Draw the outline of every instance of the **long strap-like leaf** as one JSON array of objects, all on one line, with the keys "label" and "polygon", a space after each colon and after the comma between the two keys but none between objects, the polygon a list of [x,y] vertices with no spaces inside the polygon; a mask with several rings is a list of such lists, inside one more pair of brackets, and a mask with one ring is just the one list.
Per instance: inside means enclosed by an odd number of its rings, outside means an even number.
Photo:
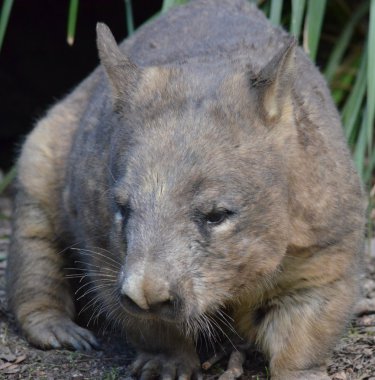
[{"label": "long strap-like leaf", "polygon": [[1,10],[0,23],[0,52],[2,47],[2,46],[9,18],[13,3],[13,0],[3,0],[3,5]]}]

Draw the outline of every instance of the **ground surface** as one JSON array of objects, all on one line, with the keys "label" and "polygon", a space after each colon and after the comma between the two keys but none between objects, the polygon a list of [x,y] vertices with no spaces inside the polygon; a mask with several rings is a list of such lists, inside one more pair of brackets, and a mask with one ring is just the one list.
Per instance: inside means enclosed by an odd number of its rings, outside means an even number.
[{"label": "ground surface", "polygon": [[[101,334],[102,346],[103,350],[86,354],[61,350],[43,351],[30,347],[20,335],[11,316],[7,311],[4,288],[5,282],[4,275],[9,242],[10,226],[9,218],[10,212],[10,203],[8,198],[0,198],[0,379],[45,379],[49,380],[68,379],[82,380],[87,379],[95,379],[112,380],[129,378],[128,365],[132,361],[133,353],[131,349],[124,347],[121,337],[113,334]],[[340,342],[336,348],[328,369],[330,375],[333,380],[375,379],[375,245],[373,240],[372,255],[369,249],[366,255],[365,273],[363,277],[363,297],[358,306],[358,316],[352,321],[352,325],[347,334]],[[259,354],[254,351],[246,361],[245,366],[245,373],[241,379],[267,379],[267,371],[266,364]],[[205,376],[205,380],[214,379],[223,371],[225,363],[220,363],[212,368]]]}]

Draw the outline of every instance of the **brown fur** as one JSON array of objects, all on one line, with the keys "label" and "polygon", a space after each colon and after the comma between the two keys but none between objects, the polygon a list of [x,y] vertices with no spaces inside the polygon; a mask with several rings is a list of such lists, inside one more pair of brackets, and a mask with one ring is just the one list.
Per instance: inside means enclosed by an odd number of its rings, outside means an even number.
[{"label": "brown fur", "polygon": [[189,377],[197,373],[199,364],[193,343],[198,333],[212,335],[219,322],[229,339],[234,328],[246,343],[254,343],[268,356],[273,379],[304,379],[325,378],[322,370],[329,353],[349,321],[358,293],[358,280],[363,240],[364,205],[361,187],[342,134],[340,121],[322,77],[305,55],[283,31],[272,27],[257,10],[242,0],[228,1],[199,0],[178,8],[143,28],[118,49],[109,31],[103,26],[98,27],[98,47],[102,65],[64,100],[51,109],[27,138],[18,162],[18,186],[11,251],[7,273],[9,302],[27,338],[43,349],[64,346],[76,349],[87,349],[97,344],[93,335],[73,322],[75,314],[73,300],[63,270],[67,265],[67,248],[77,248],[82,268],[77,270],[79,276],[88,277],[90,281],[81,293],[95,316],[102,314],[126,330],[128,338],[140,351],[134,370],[150,376],[154,373],[174,377],[177,372]]}]

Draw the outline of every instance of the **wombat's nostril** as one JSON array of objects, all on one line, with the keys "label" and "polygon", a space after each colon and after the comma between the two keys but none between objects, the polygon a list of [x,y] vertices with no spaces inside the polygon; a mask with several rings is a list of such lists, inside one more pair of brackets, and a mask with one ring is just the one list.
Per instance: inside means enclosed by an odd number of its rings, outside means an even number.
[{"label": "wombat's nostril", "polygon": [[139,310],[140,308],[129,296],[122,294],[121,295],[121,299],[120,297],[121,302],[125,307],[130,309],[134,311]]},{"label": "wombat's nostril", "polygon": [[158,315],[160,318],[168,320],[174,320],[179,317],[181,309],[180,305],[181,303],[178,297],[169,297],[168,299],[151,304],[149,304],[150,308],[149,311],[154,313]]},{"label": "wombat's nostril", "polygon": [[150,309],[152,310],[169,309],[173,308],[174,306],[172,299],[167,299],[163,301],[153,302],[155,303],[149,303]]}]

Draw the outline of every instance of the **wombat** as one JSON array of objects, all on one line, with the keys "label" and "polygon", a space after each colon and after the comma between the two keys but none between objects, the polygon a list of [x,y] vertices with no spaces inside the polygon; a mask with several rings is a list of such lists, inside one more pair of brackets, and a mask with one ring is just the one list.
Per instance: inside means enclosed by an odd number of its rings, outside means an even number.
[{"label": "wombat", "polygon": [[345,329],[357,297],[364,228],[363,192],[344,139],[339,117],[321,74],[288,34],[270,24],[259,10],[244,0],[197,0],[176,8],[141,29],[118,47],[107,26],[98,24],[97,41],[101,66],[61,102],[54,105],[25,140],[18,162],[18,187],[15,202],[14,226],[7,275],[9,303],[28,341],[42,348],[89,349],[97,344],[92,333],[76,324],[74,300],[64,269],[71,251],[78,253],[75,273],[88,280],[81,290],[95,318],[102,315],[124,331],[139,353],[132,367],[136,376],[187,379],[200,376],[195,341],[203,334],[211,343],[223,337],[234,344],[233,352],[254,343],[268,358],[272,379],[327,379],[324,368],[329,353]]}]

